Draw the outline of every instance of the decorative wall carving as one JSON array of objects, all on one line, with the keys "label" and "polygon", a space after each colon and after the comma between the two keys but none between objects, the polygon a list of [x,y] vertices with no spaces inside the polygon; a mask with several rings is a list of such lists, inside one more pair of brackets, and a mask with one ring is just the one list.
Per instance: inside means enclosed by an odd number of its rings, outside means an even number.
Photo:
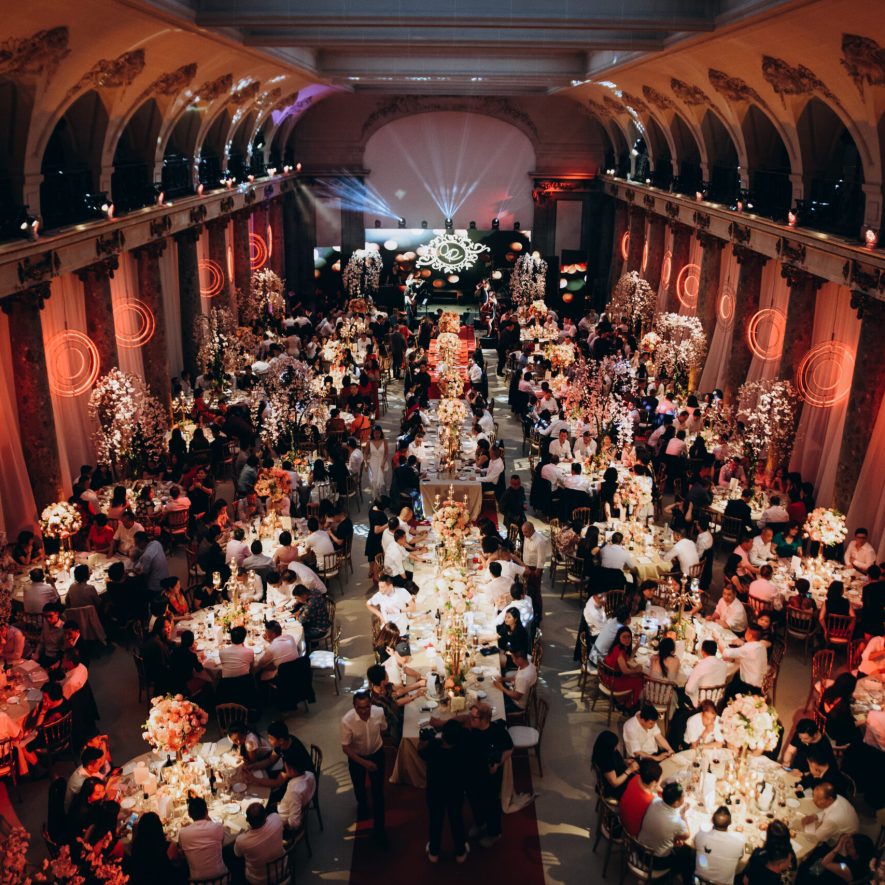
[{"label": "decorative wall carving", "polygon": [[630,107],[635,111],[639,111],[647,114],[649,110],[645,101],[639,97],[629,92],[623,91],[621,97],[625,106]]},{"label": "decorative wall carving", "polygon": [[66,92],[65,101],[69,100],[72,96],[85,89],[92,88],[111,88],[128,87],[145,68],[145,50],[141,48],[133,51],[126,52],[114,59],[101,59],[73,86]]},{"label": "decorative wall carving", "polygon": [[776,245],[776,251],[784,262],[788,262],[800,265],[804,265],[806,258],[806,245],[799,243],[793,243],[785,238],[780,237]]},{"label": "decorative wall carving", "polygon": [[229,93],[233,84],[233,75],[229,73],[221,76],[213,80],[204,82],[195,92],[195,97],[204,102],[211,102],[226,93]]},{"label": "decorative wall carving", "polygon": [[260,108],[264,108],[275,105],[280,100],[282,93],[281,87],[275,87],[274,89],[262,94],[255,102],[255,107]]},{"label": "decorative wall carving", "polygon": [[264,199],[268,200],[272,198],[274,194],[274,189],[273,185],[269,184],[264,187]]},{"label": "decorative wall carving", "polygon": [[204,203],[192,208],[191,209],[189,215],[191,223],[195,225],[200,225],[206,219],[208,212],[207,208]]},{"label": "decorative wall carving", "polygon": [[812,274],[801,268],[791,264],[782,263],[780,270],[781,277],[786,280],[788,286],[791,288],[798,286],[813,286],[813,292],[821,287],[825,281],[821,278]]},{"label": "decorative wall carving", "polygon": [[86,281],[89,276],[93,277],[97,279],[106,279],[113,278],[114,274],[119,268],[119,259],[117,254],[112,254],[107,258],[94,264],[79,269],[75,272],[79,279]]},{"label": "decorative wall carving", "polygon": [[709,69],[708,74],[711,84],[719,93],[731,102],[753,102],[768,110],[768,106],[756,90],[740,78],[730,76],[721,71],[714,69]]},{"label": "decorative wall carving", "polygon": [[588,106],[593,113],[604,119],[611,119],[612,114],[609,108],[591,98],[587,99]]},{"label": "decorative wall carving", "polygon": [[173,226],[171,218],[169,215],[164,215],[159,218],[153,219],[150,221],[149,228],[151,236],[157,238],[163,237]]},{"label": "decorative wall carving", "polygon": [[679,219],[679,206],[671,201],[667,201],[665,204],[665,211],[668,217],[672,219]]},{"label": "decorative wall carving", "polygon": [[671,88],[676,96],[685,104],[689,106],[711,106],[712,102],[703,90],[698,87],[684,82],[676,78],[671,78]]},{"label": "decorative wall carving", "polygon": [[229,99],[230,103],[239,106],[256,97],[260,89],[260,81],[253,81],[232,94]]},{"label": "decorative wall carving", "polygon": [[26,38],[10,38],[0,43],[0,73],[13,77],[46,74],[47,78],[51,78],[60,63],[69,53],[69,30],[64,25],[50,29],[41,30]]},{"label": "decorative wall carving", "polygon": [[244,195],[244,203],[246,206],[250,206],[256,201],[257,197],[255,190],[250,188]]},{"label": "decorative wall carving", "polygon": [[[220,201],[219,206],[222,213],[228,213],[233,211],[234,206],[235,202],[233,196],[228,197],[224,198]],[[223,223],[226,224],[226,219]]]},{"label": "decorative wall carving", "polygon": [[655,198],[650,194],[645,194],[643,198],[643,203],[646,207],[650,209],[654,209],[656,202]]},{"label": "decorative wall carving", "polygon": [[707,230],[710,226],[711,222],[711,218],[710,214],[697,211],[693,212],[693,220],[697,228],[701,230]]},{"label": "decorative wall carving", "polygon": [[874,268],[866,266],[855,260],[846,263],[843,269],[843,274],[848,285],[872,292],[879,286],[881,281],[879,271]]},{"label": "decorative wall carving", "polygon": [[153,96],[172,96],[176,95],[192,82],[197,73],[197,63],[192,63],[182,66],[172,72],[162,75],[146,88],[139,98],[137,104]]},{"label": "decorative wall carving", "polygon": [[626,112],[626,109],[622,103],[608,95],[603,95],[603,104],[614,114],[622,114]]},{"label": "decorative wall carving", "polygon": [[0,301],[0,307],[6,315],[10,314],[16,302],[20,303],[35,302],[38,309],[43,310],[46,301],[51,297],[51,283],[47,281],[35,285],[31,287],[4,297]]},{"label": "decorative wall carving", "polygon": [[751,237],[751,229],[749,225],[741,225],[734,222],[729,223],[728,231],[730,236],[735,243],[744,244],[749,244]]},{"label": "decorative wall carving", "polygon": [[673,109],[675,106],[671,99],[650,86],[644,85],[642,89],[645,98],[654,106],[661,110],[666,110]]},{"label": "decorative wall carving", "polygon": [[841,108],[841,102],[812,71],[803,65],[792,66],[782,59],[763,54],[762,63],[762,72],[763,76],[781,98],[783,105],[786,106],[785,95],[807,95],[819,93]]},{"label": "decorative wall carving", "polygon": [[445,111],[458,111],[485,114],[508,120],[524,130],[528,130],[536,141],[539,137],[537,128],[531,117],[506,98],[489,97],[425,97],[403,94],[379,105],[365,120],[362,127],[363,138],[385,120],[396,117],[428,112]]},{"label": "decorative wall carving", "polygon": [[632,188],[626,188],[624,194],[625,198],[628,202],[633,203],[635,199],[636,193]]},{"label": "decorative wall carving", "polygon": [[60,260],[56,252],[51,249],[36,256],[26,256],[18,262],[17,273],[21,284],[40,282],[46,278],[54,276],[58,273],[60,266]]},{"label": "decorative wall carving", "polygon": [[125,237],[122,231],[118,228],[106,235],[100,236],[96,238],[96,256],[109,255],[114,255],[124,247],[125,241]]},{"label": "decorative wall carving", "polygon": [[852,34],[842,34],[842,57],[841,62],[863,97],[864,91],[864,85],[885,85],[885,48],[880,47],[877,41],[863,36]]}]

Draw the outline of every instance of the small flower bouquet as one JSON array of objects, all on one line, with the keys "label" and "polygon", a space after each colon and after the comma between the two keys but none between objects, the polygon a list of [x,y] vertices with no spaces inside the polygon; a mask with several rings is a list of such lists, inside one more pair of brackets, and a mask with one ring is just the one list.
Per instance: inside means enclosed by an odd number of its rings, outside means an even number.
[{"label": "small flower bouquet", "polygon": [[570,342],[567,341],[559,343],[548,343],[545,349],[546,356],[550,361],[552,370],[561,370],[566,368],[575,362],[575,346]]},{"label": "small flower bouquet", "polygon": [[180,694],[154,697],[152,705],[142,736],[154,749],[164,753],[179,755],[198,744],[206,730],[208,715],[202,708],[186,699]]},{"label": "small flower bouquet", "polygon": [[809,514],[803,527],[803,534],[810,539],[826,546],[834,546],[843,542],[847,535],[845,516],[835,509],[817,508]]},{"label": "small flower bouquet", "polygon": [[40,524],[44,535],[54,538],[64,539],[76,534],[82,527],[82,516],[75,506],[67,502],[57,502],[46,507],[41,514]]},{"label": "small flower bouquet", "polygon": [[440,333],[453,333],[457,335],[460,329],[460,321],[458,315],[453,312],[445,311],[441,316],[439,320],[438,327]]},{"label": "small flower bouquet", "polygon": [[744,748],[754,751],[767,752],[776,748],[781,729],[776,711],[770,707],[764,697],[753,695],[738,695],[726,707],[721,716],[721,730],[726,743],[733,748]]},{"label": "small flower bouquet", "polygon": [[255,492],[259,497],[268,498],[272,501],[278,501],[291,493],[291,481],[287,472],[273,466],[272,468],[262,468],[255,483]]}]

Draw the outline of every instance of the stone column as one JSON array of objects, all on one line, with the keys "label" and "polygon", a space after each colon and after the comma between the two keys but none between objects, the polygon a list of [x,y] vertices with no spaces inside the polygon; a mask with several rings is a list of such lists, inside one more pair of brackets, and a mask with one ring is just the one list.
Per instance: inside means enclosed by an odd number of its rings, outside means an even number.
[{"label": "stone column", "polygon": [[725,242],[715,236],[702,232],[698,232],[697,236],[702,248],[700,267],[696,313],[701,322],[709,344],[712,337],[716,323],[716,314],[719,291],[722,252]]},{"label": "stone column", "polygon": [[885,303],[855,291],[852,298],[862,313],[860,334],[857,347],[854,370],[845,419],[835,484],[835,505],[842,513],[847,513],[876,423],[885,390],[885,362],[882,358],[882,342],[885,335]]},{"label": "stone column", "polygon": [[645,231],[646,223],[646,211],[636,206],[631,206],[628,213],[629,247],[626,270],[641,273],[642,256],[646,241]]},{"label": "stone column", "polygon": [[648,238],[649,247],[646,268],[644,275],[656,296],[660,285],[661,273],[665,242],[666,222],[662,215],[652,214],[649,221]]},{"label": "stone column", "polygon": [[198,372],[197,357],[198,349],[194,332],[195,319],[201,312],[201,300],[197,245],[202,230],[201,226],[194,226],[176,234],[180,303],[181,326],[183,339],[183,359],[185,367],[194,378]]},{"label": "stone column", "polygon": [[38,513],[48,504],[64,499],[60,462],[44,347],[40,313],[44,302],[50,295],[50,284],[46,282],[2,300],[2,309],[8,315],[14,385],[22,450],[26,453],[29,477]]},{"label": "stone column", "polygon": [[735,245],[734,252],[740,267],[737,287],[734,320],[732,326],[732,336],[724,392],[726,402],[732,402],[735,398],[739,387],[745,382],[752,357],[752,353],[747,342],[747,330],[750,321],[759,308],[763,267],[767,263],[768,258],[743,246]]},{"label": "stone column", "polygon": [[268,244],[271,251],[271,264],[274,271],[285,281],[286,275],[284,237],[284,225],[281,198],[275,198],[269,202],[267,215],[269,224],[271,228],[271,240]]},{"label": "stone column", "polygon": [[824,280],[805,271],[789,265],[781,265],[781,274],[787,281],[790,291],[778,376],[779,380],[790,380],[795,384],[798,369],[802,359],[811,347],[817,292]]},{"label": "stone column", "polygon": [[[298,216],[295,193],[289,191],[283,196],[282,203],[284,265],[288,291],[299,291],[298,258],[297,242],[298,238]],[[306,299],[311,293],[302,291],[298,293]]]},{"label": "stone column", "polygon": [[544,193],[540,190],[535,190],[533,194],[532,248],[540,253],[542,257],[550,255],[555,247],[556,221],[556,200],[548,194]]},{"label": "stone column", "polygon": [[693,232],[690,226],[677,222],[672,222],[671,227],[673,231],[673,240],[671,270],[667,295],[667,311],[678,312],[680,305],[676,292],[676,287],[679,274],[689,262],[691,240]]},{"label": "stone column", "polygon": [[622,274],[622,270],[624,266],[624,260],[621,253],[623,235],[628,229],[628,217],[626,204],[617,200],[615,208],[612,251],[608,288],[606,296],[606,302]]},{"label": "stone column", "polygon": [[293,287],[306,304],[313,304],[315,300],[316,286],[314,271],[314,250],[316,246],[316,200],[309,190],[309,185],[302,181],[296,182],[295,200],[297,235],[295,239],[295,247],[297,258],[296,286]]},{"label": "stone column", "polygon": [[77,275],[83,283],[86,320],[86,332],[98,349],[102,375],[119,366],[119,357],[115,330],[110,283],[110,279],[118,267],[118,257],[114,255],[105,260],[77,271]]},{"label": "stone column", "polygon": [[229,219],[225,216],[207,222],[209,253],[210,260],[216,263],[221,270],[223,282],[221,290],[215,297],[215,304],[229,307],[235,317],[238,313],[234,284],[230,277],[227,255],[226,231]]},{"label": "stone column", "polygon": [[154,333],[142,346],[143,362],[145,378],[149,390],[159,401],[168,413],[171,414],[171,373],[168,360],[167,337],[159,259],[165,249],[166,244],[164,240],[158,240],[132,251],[136,261],[140,298],[153,314],[155,319]]},{"label": "stone column", "polygon": [[[240,291],[242,301],[248,301],[251,293],[251,276],[249,228],[249,222],[251,213],[251,209],[244,209],[232,214],[233,265],[234,275],[233,286]],[[233,315],[238,319],[237,312]]]},{"label": "stone column", "polygon": [[340,211],[341,219],[341,259],[342,267],[346,266],[351,256],[356,250],[365,248],[365,216],[363,211],[342,206]]}]

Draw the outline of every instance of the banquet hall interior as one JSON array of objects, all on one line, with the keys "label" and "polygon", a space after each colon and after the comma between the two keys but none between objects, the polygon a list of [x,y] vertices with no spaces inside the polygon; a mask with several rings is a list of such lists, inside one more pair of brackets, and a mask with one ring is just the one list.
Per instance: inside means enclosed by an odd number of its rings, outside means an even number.
[{"label": "banquet hall interior", "polygon": [[0,3],[0,412],[0,883],[258,885],[419,880],[570,885],[588,881],[734,884],[885,883],[885,258],[881,247],[885,158],[885,15],[861,0],[489,0],[395,3],[390,0],[52,0]]}]

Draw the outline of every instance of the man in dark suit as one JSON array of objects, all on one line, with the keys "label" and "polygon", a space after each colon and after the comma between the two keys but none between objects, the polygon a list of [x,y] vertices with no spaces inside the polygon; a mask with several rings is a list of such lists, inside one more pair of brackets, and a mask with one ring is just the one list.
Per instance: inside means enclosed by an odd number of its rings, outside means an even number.
[{"label": "man in dark suit", "polygon": [[753,495],[751,489],[744,489],[741,494],[741,498],[728,501],[725,508],[724,515],[728,517],[732,517],[740,519],[744,525],[745,531],[751,532],[755,530],[749,501]]},{"label": "man in dark suit", "polygon": [[394,471],[394,485],[399,494],[408,494],[412,499],[413,503],[412,508],[417,515],[422,514],[423,510],[421,505],[419,465],[415,455],[410,455],[405,463],[401,463]]}]

